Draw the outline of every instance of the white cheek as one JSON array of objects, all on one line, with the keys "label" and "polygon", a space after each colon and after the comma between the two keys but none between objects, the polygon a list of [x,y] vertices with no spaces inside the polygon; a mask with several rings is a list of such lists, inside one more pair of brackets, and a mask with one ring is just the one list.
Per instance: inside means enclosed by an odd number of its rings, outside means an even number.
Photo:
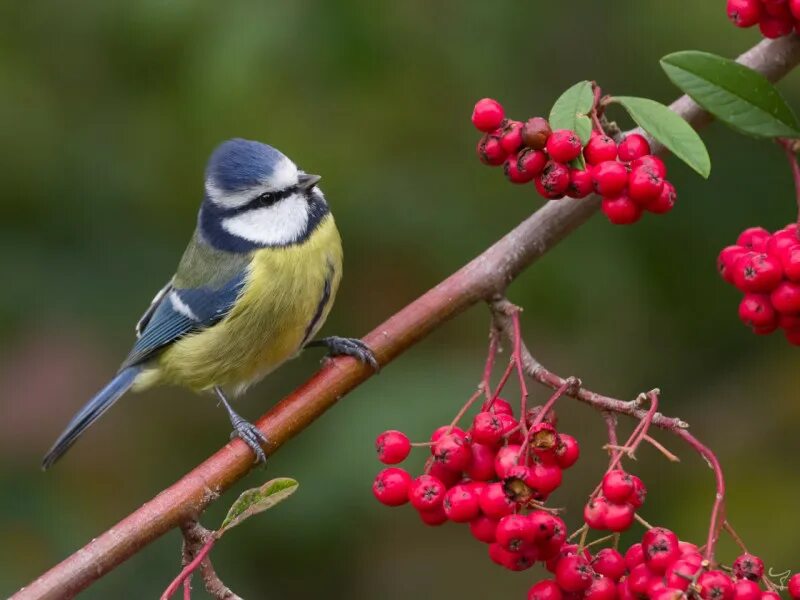
[{"label": "white cheek", "polygon": [[233,235],[255,243],[266,245],[278,245],[293,242],[304,233],[308,224],[308,205],[306,200],[302,195],[294,194],[280,201],[272,206],[249,210],[239,215],[222,220],[223,229]]}]

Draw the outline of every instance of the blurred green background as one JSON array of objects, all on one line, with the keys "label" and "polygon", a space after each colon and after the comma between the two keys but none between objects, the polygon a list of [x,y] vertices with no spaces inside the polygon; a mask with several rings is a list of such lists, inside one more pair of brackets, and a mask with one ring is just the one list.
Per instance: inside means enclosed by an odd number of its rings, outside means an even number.
[{"label": "blurred green background", "polygon": [[[469,114],[477,97],[496,96],[517,119],[547,112],[558,93],[579,79],[597,79],[607,91],[669,101],[677,94],[658,67],[659,56],[694,47],[733,57],[757,41],[757,32],[736,30],[726,21],[723,2],[572,2],[567,6],[537,2],[247,2],[212,3],[137,1],[122,4],[97,1],[0,3],[0,166],[3,190],[0,224],[0,474],[0,595],[9,594],[136,508],[227,441],[228,421],[213,400],[170,388],[124,399],[50,473],[39,472],[39,459],[74,411],[108,379],[131,344],[135,319],[172,272],[194,226],[205,159],[219,141],[239,135],[275,145],[312,172],[319,172],[345,241],[346,277],[326,332],[360,336],[474,256],[541,205],[532,186],[514,187],[476,161]],[[720,452],[730,484],[729,515],[751,547],[777,569],[797,568],[798,437],[797,354],[779,335],[756,338],[736,318],[737,293],[715,275],[715,253],[749,225],[778,228],[795,217],[790,175],[779,149],[714,126],[705,133],[715,170],[707,183],[672,158],[667,162],[680,199],[674,213],[618,229],[596,216],[517,281],[508,293],[523,307],[528,341],[539,358],[563,375],[579,374],[590,388],[626,398],[655,385],[664,390],[663,410],[690,420],[697,435]],[[229,534],[212,555],[222,579],[246,598],[520,598],[539,574],[502,572],[462,527],[425,528],[410,508],[390,510],[376,505],[369,488],[377,470],[373,437],[386,428],[401,428],[420,440],[452,416],[480,378],[487,327],[487,313],[481,306],[447,325],[357,390],[208,510],[202,522],[214,527],[238,492],[274,476],[294,476],[302,485],[292,500]],[[674,466],[646,447],[633,468],[652,490],[642,515],[698,542],[704,539],[713,490],[710,470],[675,440],[659,436],[684,462]],[[180,537],[173,531],[83,593],[86,598],[156,598],[178,571]],[[554,498],[576,525],[583,499],[601,475],[603,423],[591,410],[564,402],[561,428],[581,438],[585,455]],[[315,370],[320,355],[310,351],[254,388],[238,406],[253,419]],[[795,107],[800,107],[800,72],[780,85]],[[722,556],[735,557],[727,542]]]}]

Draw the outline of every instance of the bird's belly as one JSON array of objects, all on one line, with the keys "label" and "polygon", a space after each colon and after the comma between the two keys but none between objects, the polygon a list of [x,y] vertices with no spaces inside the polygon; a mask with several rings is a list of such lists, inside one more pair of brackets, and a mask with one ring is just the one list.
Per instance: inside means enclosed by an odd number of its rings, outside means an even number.
[{"label": "bird's belly", "polygon": [[330,219],[323,223],[306,244],[290,248],[258,250],[254,255],[250,274],[235,307],[227,317],[210,328],[179,340],[162,354],[159,361],[159,370],[165,379],[200,391],[217,385],[231,387],[235,393],[241,391],[298,353],[304,343],[313,336],[325,320],[332,304],[341,276],[341,248],[334,222]]}]

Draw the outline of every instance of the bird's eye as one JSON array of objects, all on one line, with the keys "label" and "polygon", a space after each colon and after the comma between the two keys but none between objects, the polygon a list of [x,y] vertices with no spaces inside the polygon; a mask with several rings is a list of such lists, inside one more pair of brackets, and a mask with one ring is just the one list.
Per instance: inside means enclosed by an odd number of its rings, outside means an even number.
[{"label": "bird's eye", "polygon": [[258,196],[257,200],[260,204],[265,205],[269,205],[274,203],[278,197],[275,193],[268,192],[270,193],[264,193]]}]

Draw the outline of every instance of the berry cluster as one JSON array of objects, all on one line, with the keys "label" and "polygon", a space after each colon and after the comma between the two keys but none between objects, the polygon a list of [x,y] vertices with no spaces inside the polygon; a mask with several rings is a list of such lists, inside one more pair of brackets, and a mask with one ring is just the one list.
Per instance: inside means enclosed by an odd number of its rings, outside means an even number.
[{"label": "berry cluster", "polygon": [[758,25],[763,36],[772,39],[788,35],[794,31],[800,32],[800,0],[727,0],[727,16],[737,27],[746,28]]},{"label": "berry cluster", "polygon": [[630,134],[619,144],[601,131],[593,131],[585,148],[577,133],[566,129],[552,131],[547,120],[541,117],[534,117],[524,123],[506,118],[503,108],[496,100],[485,98],[476,103],[472,116],[472,122],[478,130],[485,133],[478,143],[477,152],[482,163],[492,166],[503,165],[506,176],[512,183],[523,184],[533,181],[538,192],[542,197],[552,200],[568,196],[577,200],[595,192],[603,196],[602,211],[613,224],[630,224],[639,220],[645,210],[660,215],[673,209],[676,197],[675,187],[666,180],[666,167],[659,158],[651,154],[650,145],[642,135]]},{"label": "berry cluster", "polygon": [[735,245],[728,246],[720,252],[717,262],[720,275],[745,294],[738,308],[740,319],[758,335],[768,335],[780,327],[788,340],[792,345],[800,345],[800,243],[797,224],[792,224],[772,234],[760,227],[749,228],[741,233]]},{"label": "berry cluster", "polygon": [[601,486],[601,493],[595,498],[589,501],[584,509],[584,520],[589,527],[596,530],[606,530],[614,532],[621,532],[627,530],[633,523],[635,516],[635,511],[643,505],[646,495],[646,488],[640,478],[630,474],[620,469],[612,469],[605,474]]},{"label": "berry cluster", "polygon": [[[565,523],[550,510],[544,508],[543,503],[561,484],[563,470],[572,466],[579,457],[579,446],[573,436],[556,431],[556,416],[552,411],[542,415],[540,406],[528,410],[525,420],[528,432],[524,434],[510,404],[501,398],[496,398],[476,414],[468,431],[447,424],[435,430],[429,443],[431,454],[426,464],[425,473],[413,479],[405,469],[389,467],[381,471],[374,481],[373,492],[378,501],[390,507],[410,503],[426,525],[437,526],[449,521],[468,524],[473,537],[488,545],[490,559],[512,571],[528,569],[537,561],[556,560],[565,548],[567,532]],[[407,436],[397,431],[387,431],[377,436],[376,445],[379,459],[386,464],[396,464],[407,457],[412,446]]]},{"label": "berry cluster", "polygon": [[[576,545],[566,545],[557,560],[546,565],[555,578],[542,580],[530,588],[527,600],[558,600],[569,598],[581,598],[585,600],[679,600],[689,597],[705,600],[779,600],[780,596],[774,590],[762,591],[758,582],[764,574],[764,563],[760,558],[746,553],[737,558],[729,572],[710,568],[696,545],[679,540],[675,533],[665,528],[655,527],[646,531],[640,543],[633,544],[624,555],[613,548],[603,548],[593,555],[585,548],[581,552]],[[789,581],[789,592],[796,599],[795,591],[800,591],[800,577],[796,575]]]}]

